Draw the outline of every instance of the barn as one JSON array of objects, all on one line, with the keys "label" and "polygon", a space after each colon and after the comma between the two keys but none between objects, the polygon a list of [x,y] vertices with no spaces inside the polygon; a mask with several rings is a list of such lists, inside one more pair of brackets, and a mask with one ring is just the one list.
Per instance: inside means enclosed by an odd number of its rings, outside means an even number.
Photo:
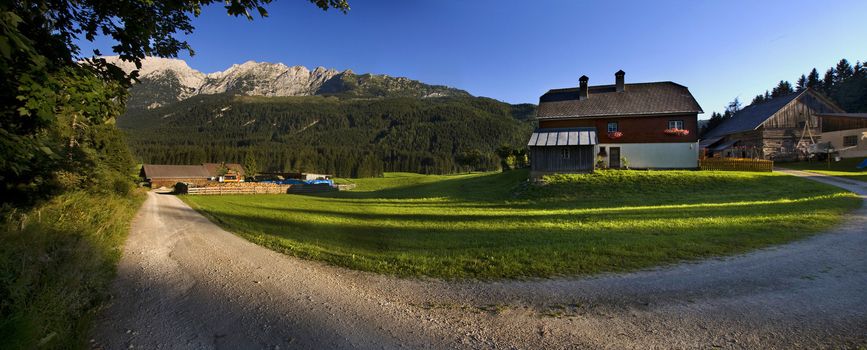
[{"label": "barn", "polygon": [[782,161],[793,160],[805,157],[809,145],[819,142],[823,128],[819,114],[841,113],[845,112],[832,101],[820,93],[808,88],[803,91],[775,98],[765,102],[748,106],[734,114],[732,117],[706,133],[700,143],[700,147],[705,150],[706,156],[748,158],[756,158]]},{"label": "barn", "polygon": [[141,169],[139,176],[150,183],[152,188],[167,187],[171,187],[180,182],[202,185],[209,181],[212,176],[204,166],[200,165],[172,165],[144,164]]},{"label": "barn", "polygon": [[[171,187],[180,182],[188,183],[198,185],[203,185],[209,181],[230,182],[239,182],[243,180],[245,175],[245,170],[242,165],[234,163],[206,163],[199,165],[174,165],[144,164],[141,169],[139,176],[144,180],[150,183],[152,188],[167,187]],[[225,167],[225,173],[220,172]]]}]

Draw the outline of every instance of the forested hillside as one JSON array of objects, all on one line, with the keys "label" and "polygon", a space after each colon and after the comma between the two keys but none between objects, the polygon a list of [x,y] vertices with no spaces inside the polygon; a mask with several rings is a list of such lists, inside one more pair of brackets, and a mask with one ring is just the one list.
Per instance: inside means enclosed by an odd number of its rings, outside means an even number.
[{"label": "forested hillside", "polygon": [[128,134],[128,144],[140,161],[148,163],[187,164],[225,161],[246,164],[252,162],[263,171],[314,171],[349,177],[378,176],[384,171],[399,171],[440,174],[468,170],[489,170],[499,168],[503,147],[516,150],[521,149],[532,129],[530,118],[536,111],[533,105],[512,105],[486,98],[468,97],[448,97],[432,98],[398,97],[359,99],[317,96],[281,97],[256,97],[219,94],[197,96],[165,107],[144,111],[131,111],[120,118],[118,124]]}]

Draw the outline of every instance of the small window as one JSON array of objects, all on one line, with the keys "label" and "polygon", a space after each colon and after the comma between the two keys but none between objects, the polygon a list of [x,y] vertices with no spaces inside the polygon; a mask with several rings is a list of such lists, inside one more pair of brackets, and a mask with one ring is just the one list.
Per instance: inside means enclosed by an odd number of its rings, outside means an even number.
[{"label": "small window", "polygon": [[561,155],[562,159],[568,159],[570,158],[570,154],[569,149],[565,148],[564,147],[561,151]]},{"label": "small window", "polygon": [[607,131],[608,133],[617,132],[618,130],[618,123],[616,122],[609,122],[607,125]]},{"label": "small window", "polygon": [[670,120],[668,123],[668,128],[671,129],[676,129],[680,130],[684,129],[683,120]]},{"label": "small window", "polygon": [[850,147],[857,146],[858,144],[858,135],[853,135],[849,136],[844,136],[843,141],[843,147]]}]

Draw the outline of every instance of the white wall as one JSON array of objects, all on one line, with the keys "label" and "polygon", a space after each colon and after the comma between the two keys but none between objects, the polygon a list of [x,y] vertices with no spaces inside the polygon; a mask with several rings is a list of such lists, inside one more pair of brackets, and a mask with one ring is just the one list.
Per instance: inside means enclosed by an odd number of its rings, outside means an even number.
[{"label": "white wall", "polygon": [[[657,168],[661,169],[684,168],[697,168],[699,151],[698,142],[692,143],[639,143],[617,144],[601,144],[597,145],[596,154],[598,154],[598,147],[606,147],[606,152],[610,155],[610,147],[620,147],[621,158],[627,158],[629,167],[632,168]],[[606,166],[608,161],[608,157],[605,158]]]},{"label": "white wall", "polygon": [[[822,143],[830,142],[839,153],[842,158],[867,157],[867,128],[860,129],[844,130],[839,131],[827,132],[822,133],[820,139]],[[844,150],[843,141],[844,136],[850,136],[853,135],[858,135],[858,145],[854,147],[849,147]]]}]

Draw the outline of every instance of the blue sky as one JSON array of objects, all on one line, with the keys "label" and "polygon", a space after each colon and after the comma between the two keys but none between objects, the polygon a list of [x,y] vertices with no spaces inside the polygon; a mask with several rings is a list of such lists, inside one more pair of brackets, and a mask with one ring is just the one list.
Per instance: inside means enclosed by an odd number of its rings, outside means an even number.
[{"label": "blue sky", "polygon": [[[736,97],[747,102],[783,78],[794,83],[798,76],[814,67],[824,70],[842,58],[867,61],[866,28],[867,1],[683,1],[473,0],[349,0],[353,10],[345,15],[335,11],[322,12],[304,0],[280,0],[269,6],[270,17],[253,21],[227,16],[221,6],[208,7],[194,22],[197,31],[187,38],[197,54],[193,57],[181,55],[193,68],[209,73],[249,60],[285,63],[289,65],[322,66],[398,76],[465,89],[475,95],[491,97],[513,103],[538,103],[538,97],[548,89],[575,86],[581,74],[589,75],[591,84],[612,84],[614,71],[624,69],[627,82],[672,81],[688,86],[708,115]],[[82,48],[102,47],[105,54],[109,44],[99,41]]]}]

